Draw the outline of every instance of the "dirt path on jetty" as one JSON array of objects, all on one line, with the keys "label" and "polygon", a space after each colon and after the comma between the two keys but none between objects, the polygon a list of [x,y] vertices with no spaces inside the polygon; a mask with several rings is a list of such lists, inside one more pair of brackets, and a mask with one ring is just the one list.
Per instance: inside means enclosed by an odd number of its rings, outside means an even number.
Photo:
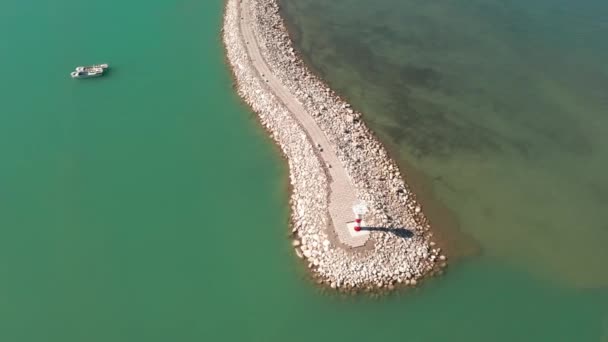
[{"label": "dirt path on jetty", "polygon": [[351,247],[359,247],[367,241],[368,235],[359,235],[353,238],[347,231],[346,223],[353,220],[352,206],[356,199],[353,186],[344,167],[340,161],[330,141],[307,111],[290,91],[273,74],[263,57],[257,40],[252,28],[254,24],[250,9],[250,0],[241,0],[238,5],[240,17],[239,24],[239,30],[246,43],[246,47],[251,63],[258,73],[272,92],[287,108],[305,131],[314,146],[320,146],[318,155],[324,164],[329,175],[329,211],[332,223],[341,241]]},{"label": "dirt path on jetty", "polygon": [[[308,71],[296,55],[282,20],[276,0],[227,0],[222,34],[229,63],[235,77],[237,90],[242,99],[256,112],[260,121],[288,159],[292,190],[290,202],[294,252],[306,262],[319,283],[341,290],[393,288],[399,284],[415,286],[419,280],[430,274],[440,273],[446,265],[446,258],[431,239],[430,227],[413,195],[405,183],[396,164],[391,160],[386,151],[361,120],[361,116],[319,79]],[[356,199],[366,200],[369,209],[361,233],[355,233],[353,227],[346,225],[354,219],[352,206]]]}]

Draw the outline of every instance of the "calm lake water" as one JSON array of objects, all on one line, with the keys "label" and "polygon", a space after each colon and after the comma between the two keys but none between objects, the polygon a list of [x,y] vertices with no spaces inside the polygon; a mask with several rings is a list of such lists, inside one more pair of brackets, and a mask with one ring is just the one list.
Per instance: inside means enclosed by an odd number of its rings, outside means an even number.
[{"label": "calm lake water", "polygon": [[[288,240],[287,171],[275,147],[233,92],[219,37],[223,1],[87,2],[68,0],[54,2],[9,0],[0,3],[0,157],[0,340],[13,342],[202,341],[366,341],[384,339],[403,341],[606,341],[608,334],[608,293],[600,286],[580,287],[532,272],[507,258],[514,243],[502,250],[477,236],[485,254],[458,262],[443,279],[427,282],[424,287],[381,299],[332,297],[313,286],[293,253]],[[68,74],[75,65],[108,62],[112,68],[107,77],[93,80],[71,80]],[[595,264],[598,286],[605,271],[601,264],[603,250],[573,267],[587,273]],[[463,202],[495,207],[472,187]],[[418,165],[425,173],[429,164],[455,160],[422,154]],[[601,117],[593,125],[580,119],[569,124],[598,130],[590,139],[601,139]],[[574,244],[568,252],[577,258],[588,255],[586,249]],[[592,163],[583,158],[580,168],[592,173]],[[369,116],[380,120],[383,114],[370,107]],[[590,249],[601,242],[600,234],[587,244]],[[550,231],[568,234],[575,244],[577,233],[557,230]],[[357,63],[343,65],[356,75]],[[497,149],[479,153],[489,159]],[[592,220],[588,213],[580,217],[582,223]],[[363,79],[352,85],[367,89]],[[444,184],[461,184],[447,177]],[[578,188],[573,180],[565,189]],[[594,232],[595,227],[576,227]],[[529,206],[542,204],[528,199]],[[518,222],[527,225],[525,215]]]}]

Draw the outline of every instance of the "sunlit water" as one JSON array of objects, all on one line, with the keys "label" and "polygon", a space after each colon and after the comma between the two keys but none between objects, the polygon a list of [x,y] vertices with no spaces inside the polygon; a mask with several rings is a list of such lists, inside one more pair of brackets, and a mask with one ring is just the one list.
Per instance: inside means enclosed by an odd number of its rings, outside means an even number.
[{"label": "sunlit water", "polygon": [[[0,158],[0,340],[13,342],[296,341],[447,341],[595,341],[608,338],[608,296],[603,289],[578,289],[534,275],[497,257],[472,258],[457,264],[444,278],[427,282],[423,288],[376,300],[365,297],[347,298],[325,294],[310,283],[288,240],[287,172],[283,161],[250,112],[241,105],[232,88],[219,37],[223,1],[86,2],[71,0],[53,2],[11,0],[0,3]],[[92,80],[71,80],[68,74],[75,65],[109,61],[112,70],[106,77]]]}]

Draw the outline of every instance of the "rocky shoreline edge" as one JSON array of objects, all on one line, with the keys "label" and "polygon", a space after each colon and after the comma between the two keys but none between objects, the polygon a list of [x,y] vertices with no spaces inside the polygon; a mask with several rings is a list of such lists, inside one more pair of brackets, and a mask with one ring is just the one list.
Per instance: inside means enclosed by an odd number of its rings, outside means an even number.
[{"label": "rocky shoreline edge", "polygon": [[[405,183],[397,166],[390,158],[385,149],[361,120],[361,116],[308,69],[296,53],[280,13],[277,0],[226,0],[222,33],[227,59],[233,74],[238,94],[253,110],[287,159],[292,190],[290,199],[293,242],[296,254],[306,261],[311,272],[318,282],[334,289],[346,291],[371,290],[391,290],[400,285],[416,286],[422,278],[441,273],[447,264],[446,258],[431,239],[432,233],[428,222],[414,196]],[[273,74],[312,117],[331,143],[348,175],[358,198],[369,204],[369,213],[364,217],[369,226],[383,228],[370,232],[370,238],[364,247],[350,248],[340,243],[332,228],[328,211],[331,180],[325,164],[318,150],[301,125],[266,83],[264,75],[260,75],[253,64],[240,28],[242,5],[251,15],[250,28],[254,33],[263,58]]]}]

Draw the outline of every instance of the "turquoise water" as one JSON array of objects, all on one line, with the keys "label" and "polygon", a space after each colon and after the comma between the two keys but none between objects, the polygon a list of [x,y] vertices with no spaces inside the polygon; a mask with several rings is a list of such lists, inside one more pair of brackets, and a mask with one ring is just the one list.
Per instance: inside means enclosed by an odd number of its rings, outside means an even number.
[{"label": "turquoise water", "polygon": [[[367,341],[381,338],[412,341],[464,340],[469,341],[595,341],[608,338],[608,296],[604,290],[566,287],[509,265],[498,257],[471,258],[458,264],[442,279],[380,300],[332,296],[314,287],[291,249],[288,238],[287,171],[278,153],[250,113],[234,94],[219,38],[222,1],[197,1],[125,3],[111,0],[102,4],[63,0],[52,4],[34,0],[0,2],[0,71],[0,157],[0,340],[13,342],[154,341],[280,341],[340,340]],[[108,62],[112,68],[107,77],[91,80],[71,80],[68,74],[75,65]]]}]

